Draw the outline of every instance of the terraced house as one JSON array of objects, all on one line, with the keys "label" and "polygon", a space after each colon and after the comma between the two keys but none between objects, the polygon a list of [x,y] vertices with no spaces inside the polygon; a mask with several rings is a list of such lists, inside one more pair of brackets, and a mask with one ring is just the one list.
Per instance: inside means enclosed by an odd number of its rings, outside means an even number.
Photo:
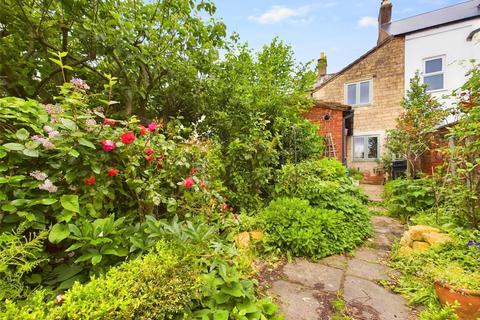
[{"label": "terraced house", "polygon": [[396,119],[402,110],[401,103],[410,80],[418,71],[428,87],[428,91],[446,105],[452,102],[451,98],[443,97],[464,84],[471,59],[480,59],[480,0],[469,1],[423,14],[391,22],[393,4],[388,0],[382,0],[378,20],[378,38],[376,46],[335,74],[328,74],[326,68],[326,58],[322,55],[319,60],[319,79],[311,94],[315,101],[315,106],[307,112],[306,117],[321,125],[320,134],[327,136],[327,155],[336,157],[348,166],[360,169],[366,177],[378,175],[378,179],[382,179],[381,174],[378,170],[378,161],[387,150],[386,141],[386,131],[395,127]]}]

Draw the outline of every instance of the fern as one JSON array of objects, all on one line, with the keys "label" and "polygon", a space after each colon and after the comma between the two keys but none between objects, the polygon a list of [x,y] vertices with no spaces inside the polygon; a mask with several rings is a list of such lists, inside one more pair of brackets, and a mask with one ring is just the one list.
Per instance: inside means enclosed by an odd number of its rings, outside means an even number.
[{"label": "fern", "polygon": [[48,231],[44,231],[38,234],[31,234],[28,236],[22,236],[23,230],[19,229],[11,233],[0,233],[0,301],[7,299],[13,299],[25,297],[29,290],[25,285],[23,280],[23,276],[33,271],[38,265],[47,260],[42,256],[43,248],[43,242],[48,235]]}]

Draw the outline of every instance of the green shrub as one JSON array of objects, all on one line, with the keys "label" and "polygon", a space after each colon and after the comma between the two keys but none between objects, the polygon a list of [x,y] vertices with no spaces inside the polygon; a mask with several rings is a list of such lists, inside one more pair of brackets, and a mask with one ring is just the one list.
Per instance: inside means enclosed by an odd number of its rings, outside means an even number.
[{"label": "green shrub", "polygon": [[306,256],[316,259],[341,252],[347,251],[352,249],[362,241],[369,233],[369,226],[368,221],[357,221],[350,216],[339,210],[330,210],[323,208],[312,207],[307,200],[303,200],[296,198],[282,198],[272,201],[269,205],[262,213],[261,217],[264,226],[264,230],[267,234],[267,244],[284,252],[285,251],[294,256]]},{"label": "green shrub", "polygon": [[435,196],[433,193],[431,178],[423,178],[414,180],[408,179],[400,179],[389,181],[385,187],[385,200],[390,213],[394,216],[399,217],[406,221],[411,217],[424,210],[431,208],[435,203]]},{"label": "green shrub", "polygon": [[[15,314],[28,314],[31,308],[37,315],[37,319],[147,319],[151,318],[160,319],[170,319],[175,315],[182,315],[189,303],[198,296],[199,272],[186,253],[174,248],[174,243],[159,242],[154,251],[140,258],[124,263],[117,267],[111,268],[106,274],[92,279],[86,284],[75,283],[71,289],[65,293],[63,302],[58,306],[51,303],[43,303],[37,294],[33,296],[35,304],[17,304],[8,303],[5,314],[0,316],[8,319]],[[42,302],[45,313],[40,317]]]}]

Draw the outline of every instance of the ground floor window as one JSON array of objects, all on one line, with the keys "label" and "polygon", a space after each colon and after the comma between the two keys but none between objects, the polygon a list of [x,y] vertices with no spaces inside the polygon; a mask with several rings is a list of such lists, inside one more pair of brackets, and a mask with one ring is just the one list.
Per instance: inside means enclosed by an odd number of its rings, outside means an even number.
[{"label": "ground floor window", "polygon": [[378,135],[367,135],[363,136],[353,136],[353,156],[354,160],[377,160],[379,157],[379,153],[380,139]]}]

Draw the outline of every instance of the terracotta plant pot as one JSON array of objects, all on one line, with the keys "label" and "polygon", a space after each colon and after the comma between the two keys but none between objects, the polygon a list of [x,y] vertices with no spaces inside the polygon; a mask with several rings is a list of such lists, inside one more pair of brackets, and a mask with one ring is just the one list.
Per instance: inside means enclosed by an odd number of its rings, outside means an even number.
[{"label": "terracotta plant pot", "polygon": [[457,300],[460,305],[455,311],[461,320],[476,320],[480,318],[480,290],[470,290],[457,288],[450,285],[442,281],[436,281],[435,284],[435,290],[438,297],[443,306],[447,303],[453,305]]}]

